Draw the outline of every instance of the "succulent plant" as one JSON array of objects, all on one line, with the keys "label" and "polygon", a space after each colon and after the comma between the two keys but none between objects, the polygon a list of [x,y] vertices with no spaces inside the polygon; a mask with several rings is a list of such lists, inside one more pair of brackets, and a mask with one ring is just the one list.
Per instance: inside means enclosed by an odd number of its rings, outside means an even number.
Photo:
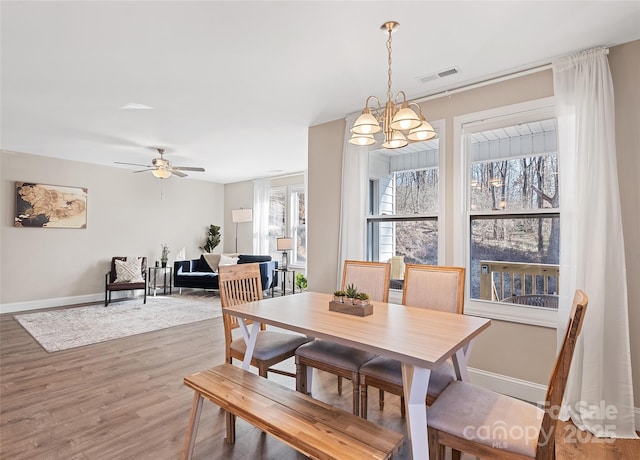
[{"label": "succulent plant", "polygon": [[359,292],[357,295],[357,299],[365,301],[370,299],[368,298],[370,298],[368,294],[364,292]]},{"label": "succulent plant", "polygon": [[346,296],[346,294],[345,292],[341,290],[336,290],[333,295],[337,297],[342,297]]},{"label": "succulent plant", "polygon": [[353,284],[349,284],[346,288],[346,296],[349,298],[354,298],[356,297],[358,293],[357,289]]}]

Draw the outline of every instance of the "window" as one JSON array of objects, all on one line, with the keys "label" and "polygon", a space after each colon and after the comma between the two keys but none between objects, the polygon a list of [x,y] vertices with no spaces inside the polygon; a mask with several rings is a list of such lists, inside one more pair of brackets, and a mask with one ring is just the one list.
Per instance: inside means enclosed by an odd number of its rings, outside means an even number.
[{"label": "window", "polygon": [[276,250],[276,239],[285,236],[293,237],[293,249],[289,255],[289,264],[295,266],[306,266],[306,205],[304,185],[294,185],[286,187],[275,187],[271,189],[269,208],[269,231],[268,235],[270,254],[275,260],[279,260],[282,254]]},{"label": "window", "polygon": [[[439,258],[441,231],[440,201],[442,194],[440,147],[441,139],[435,139],[421,143],[411,144],[405,148],[393,150],[382,149],[369,152],[369,207],[367,219],[367,259],[373,261],[392,262],[391,288],[402,289],[404,274],[404,263],[416,263],[437,265]],[[441,125],[435,122],[434,127],[442,132]]]},{"label": "window", "polygon": [[461,141],[457,171],[460,171],[458,189],[462,194],[463,200],[453,200],[463,207],[456,213],[462,219],[453,224],[460,229],[454,239],[454,246],[461,249],[455,258],[457,263],[467,267],[468,303],[464,311],[497,318],[544,325],[555,325],[558,288],[560,218],[559,210],[557,144],[557,125],[553,108],[548,98],[534,103],[502,108],[491,113],[475,114],[457,118]]}]

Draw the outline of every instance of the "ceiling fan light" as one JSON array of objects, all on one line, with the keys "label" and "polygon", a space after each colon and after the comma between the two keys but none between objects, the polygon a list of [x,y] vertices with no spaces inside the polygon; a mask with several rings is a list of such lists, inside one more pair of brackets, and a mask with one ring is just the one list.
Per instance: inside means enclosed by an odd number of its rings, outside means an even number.
[{"label": "ceiling fan light", "polygon": [[414,141],[424,141],[429,140],[435,137],[436,135],[435,131],[431,125],[427,121],[423,119],[421,124],[417,127],[411,130],[410,131],[407,136],[408,139]]},{"label": "ceiling fan light", "polygon": [[165,169],[163,169],[159,168],[161,169],[156,169],[152,171],[152,173],[156,178],[165,179],[171,177],[172,173]]},{"label": "ceiling fan light", "polygon": [[355,145],[362,146],[374,145],[377,142],[372,134],[364,135],[353,134],[351,138],[350,137],[349,142]]},{"label": "ceiling fan light", "polygon": [[365,108],[360,116],[356,120],[351,131],[353,134],[360,135],[368,135],[375,134],[381,131],[381,127],[379,123],[374,116],[370,112],[369,108]]},{"label": "ceiling fan light", "polygon": [[402,108],[396,113],[392,120],[390,127],[395,130],[409,130],[417,127],[422,123],[419,117],[407,104],[403,104]]},{"label": "ceiling fan light", "polygon": [[382,145],[382,147],[390,149],[394,149],[403,147],[409,144],[404,135],[399,131],[393,131],[390,138],[387,137],[386,141]]}]

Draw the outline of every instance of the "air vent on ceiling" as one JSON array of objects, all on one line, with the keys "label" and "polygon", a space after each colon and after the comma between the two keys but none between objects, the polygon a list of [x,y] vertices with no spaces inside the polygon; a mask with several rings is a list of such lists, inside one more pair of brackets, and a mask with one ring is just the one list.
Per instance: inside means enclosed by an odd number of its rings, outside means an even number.
[{"label": "air vent on ceiling", "polygon": [[458,66],[454,66],[454,67],[444,70],[431,74],[424,75],[417,78],[420,83],[425,83],[443,78],[458,74],[461,72]]}]

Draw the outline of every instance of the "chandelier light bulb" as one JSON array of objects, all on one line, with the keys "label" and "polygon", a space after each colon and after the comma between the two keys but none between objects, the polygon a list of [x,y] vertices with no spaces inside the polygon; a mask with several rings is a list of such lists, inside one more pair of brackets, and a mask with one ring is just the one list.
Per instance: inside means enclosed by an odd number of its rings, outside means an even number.
[{"label": "chandelier light bulb", "polygon": [[436,133],[432,126],[423,118],[421,123],[418,127],[413,129],[408,132],[407,138],[412,141],[424,141],[429,140],[436,137]]},{"label": "chandelier light bulb", "polygon": [[362,135],[353,134],[349,142],[355,145],[365,146],[370,145],[376,144],[376,140],[372,134]]}]

